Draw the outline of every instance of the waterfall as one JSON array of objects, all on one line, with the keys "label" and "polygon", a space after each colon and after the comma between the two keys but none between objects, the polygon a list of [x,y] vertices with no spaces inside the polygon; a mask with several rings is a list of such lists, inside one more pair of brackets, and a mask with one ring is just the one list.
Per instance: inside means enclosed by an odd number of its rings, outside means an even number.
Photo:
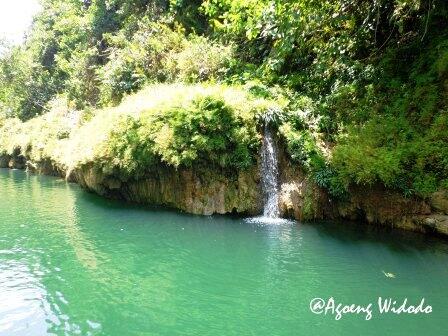
[{"label": "waterfall", "polygon": [[279,173],[278,169],[277,150],[273,135],[269,126],[269,122],[265,121],[264,128],[264,134],[262,146],[261,161],[261,178],[264,197],[264,217],[273,218],[278,218],[280,214],[279,206],[278,183],[278,177]]}]

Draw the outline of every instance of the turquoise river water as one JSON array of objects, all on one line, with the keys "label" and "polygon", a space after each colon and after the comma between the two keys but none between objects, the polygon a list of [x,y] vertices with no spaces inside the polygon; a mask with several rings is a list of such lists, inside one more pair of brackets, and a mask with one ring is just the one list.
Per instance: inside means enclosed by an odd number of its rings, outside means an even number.
[{"label": "turquoise river water", "polygon": [[[326,223],[304,224],[296,222],[265,224],[252,220],[219,216],[204,217],[189,215],[166,209],[134,206],[104,199],[84,191],[79,187],[56,178],[29,175],[20,171],[0,170],[0,335],[220,335],[448,335],[448,243],[441,239],[344,223]],[[315,314],[310,309],[310,301],[320,297],[327,302],[332,296],[336,304],[366,306],[371,303],[372,317],[366,321],[367,313],[345,314],[337,321],[329,306],[327,313]],[[424,306],[430,305],[432,313],[408,314],[378,313],[378,297],[396,299],[398,307],[406,297],[409,304],[417,305],[424,298]]]}]

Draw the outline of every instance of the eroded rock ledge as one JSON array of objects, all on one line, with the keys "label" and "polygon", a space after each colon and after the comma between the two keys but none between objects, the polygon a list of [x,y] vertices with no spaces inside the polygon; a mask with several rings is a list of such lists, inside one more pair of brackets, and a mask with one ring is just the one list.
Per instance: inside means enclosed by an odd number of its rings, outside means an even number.
[{"label": "eroded rock ledge", "polygon": [[[100,195],[136,203],[165,205],[195,214],[209,215],[214,214],[235,214],[256,215],[261,213],[263,203],[259,171],[256,167],[231,176],[216,171],[193,169],[176,169],[165,167],[153,171],[138,180],[131,179],[124,181],[116,177],[104,175],[91,165],[87,165],[68,174],[63,168],[51,161],[35,162],[27,161],[24,156],[18,154],[13,157],[9,156],[0,156],[0,167],[6,168],[25,169],[40,174],[60,176],[77,183],[83,187]],[[292,164],[283,158],[280,162],[280,207],[283,216],[300,220],[331,219],[340,218],[387,226],[424,233],[434,233],[448,236],[448,191],[441,191],[433,194],[431,198],[424,200],[416,198],[406,198],[397,192],[380,187],[366,188],[353,188],[350,192],[350,198],[343,202],[333,202],[325,192],[316,186],[297,165]]]},{"label": "eroded rock ledge", "polygon": [[164,167],[159,170],[151,172],[139,180],[122,181],[114,177],[105,176],[97,171],[92,167],[88,166],[74,172],[75,179],[80,185],[101,195],[138,203],[157,204],[173,207],[190,213],[203,215],[237,213],[253,215],[260,212],[262,205],[259,196],[261,192],[259,184],[259,176],[255,170],[241,172],[236,176],[228,177],[223,174],[208,171],[178,170]]}]

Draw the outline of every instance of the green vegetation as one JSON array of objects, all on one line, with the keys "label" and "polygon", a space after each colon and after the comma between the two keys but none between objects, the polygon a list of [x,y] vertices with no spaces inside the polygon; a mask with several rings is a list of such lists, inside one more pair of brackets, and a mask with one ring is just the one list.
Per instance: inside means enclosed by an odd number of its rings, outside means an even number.
[{"label": "green vegetation", "polygon": [[[370,186],[376,184],[400,190],[406,195],[426,196],[440,188],[448,188],[448,11],[448,4],[442,0],[378,0],[374,1],[342,0],[335,1],[209,0],[200,1],[96,0],[42,0],[43,10],[35,19],[31,33],[23,46],[5,47],[0,62],[0,107],[2,122],[0,149],[10,153],[18,148],[38,161],[43,157],[59,158],[68,168],[92,161],[107,173],[137,176],[153,165],[161,163],[172,166],[212,165],[218,169],[239,170],[254,164],[260,141],[258,117],[265,112],[275,113],[273,127],[277,127],[292,161],[302,165],[321,187],[327,188],[334,197],[343,197],[353,184]],[[63,101],[65,112],[55,113]],[[74,126],[67,122],[69,114],[73,120]],[[143,89],[137,96],[125,97]]]},{"label": "green vegetation", "polygon": [[17,119],[7,119],[0,130],[0,142],[1,154],[13,156],[20,153],[35,163],[49,161],[60,165],[63,171],[70,171],[86,164],[92,164],[104,173],[127,178],[136,178],[152,168],[164,165],[175,167],[204,166],[226,171],[230,173],[254,165],[261,139],[256,130],[256,113],[263,113],[269,109],[279,108],[276,102],[255,97],[242,88],[211,85],[206,86],[200,85],[191,86],[179,85],[157,85],[149,87],[134,95],[128,97],[117,107],[81,112],[69,109],[66,100],[60,100],[54,103],[49,113],[24,122]]}]

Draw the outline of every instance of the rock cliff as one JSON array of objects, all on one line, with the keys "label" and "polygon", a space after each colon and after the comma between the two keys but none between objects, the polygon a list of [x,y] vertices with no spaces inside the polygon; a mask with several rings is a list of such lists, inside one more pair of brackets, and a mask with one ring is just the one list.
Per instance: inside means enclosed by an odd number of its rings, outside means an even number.
[{"label": "rock cliff", "polygon": [[[124,180],[113,176],[106,176],[92,165],[87,165],[68,174],[65,169],[50,161],[34,162],[28,161],[18,152],[16,156],[0,156],[0,167],[6,168],[27,169],[35,173],[61,176],[78,183],[83,187],[102,196],[138,203],[164,205],[190,213],[203,215],[222,214],[256,215],[261,213],[263,200],[258,167],[232,174],[202,168],[180,169],[165,167],[151,171],[137,180],[131,179]],[[429,199],[407,198],[398,193],[379,186],[366,188],[351,188],[348,200],[335,202],[308,177],[298,165],[291,164],[284,155],[280,159],[280,207],[282,216],[300,220],[333,219],[340,218],[387,226],[425,233],[434,233],[448,236],[448,191],[440,191],[434,194]]]}]

